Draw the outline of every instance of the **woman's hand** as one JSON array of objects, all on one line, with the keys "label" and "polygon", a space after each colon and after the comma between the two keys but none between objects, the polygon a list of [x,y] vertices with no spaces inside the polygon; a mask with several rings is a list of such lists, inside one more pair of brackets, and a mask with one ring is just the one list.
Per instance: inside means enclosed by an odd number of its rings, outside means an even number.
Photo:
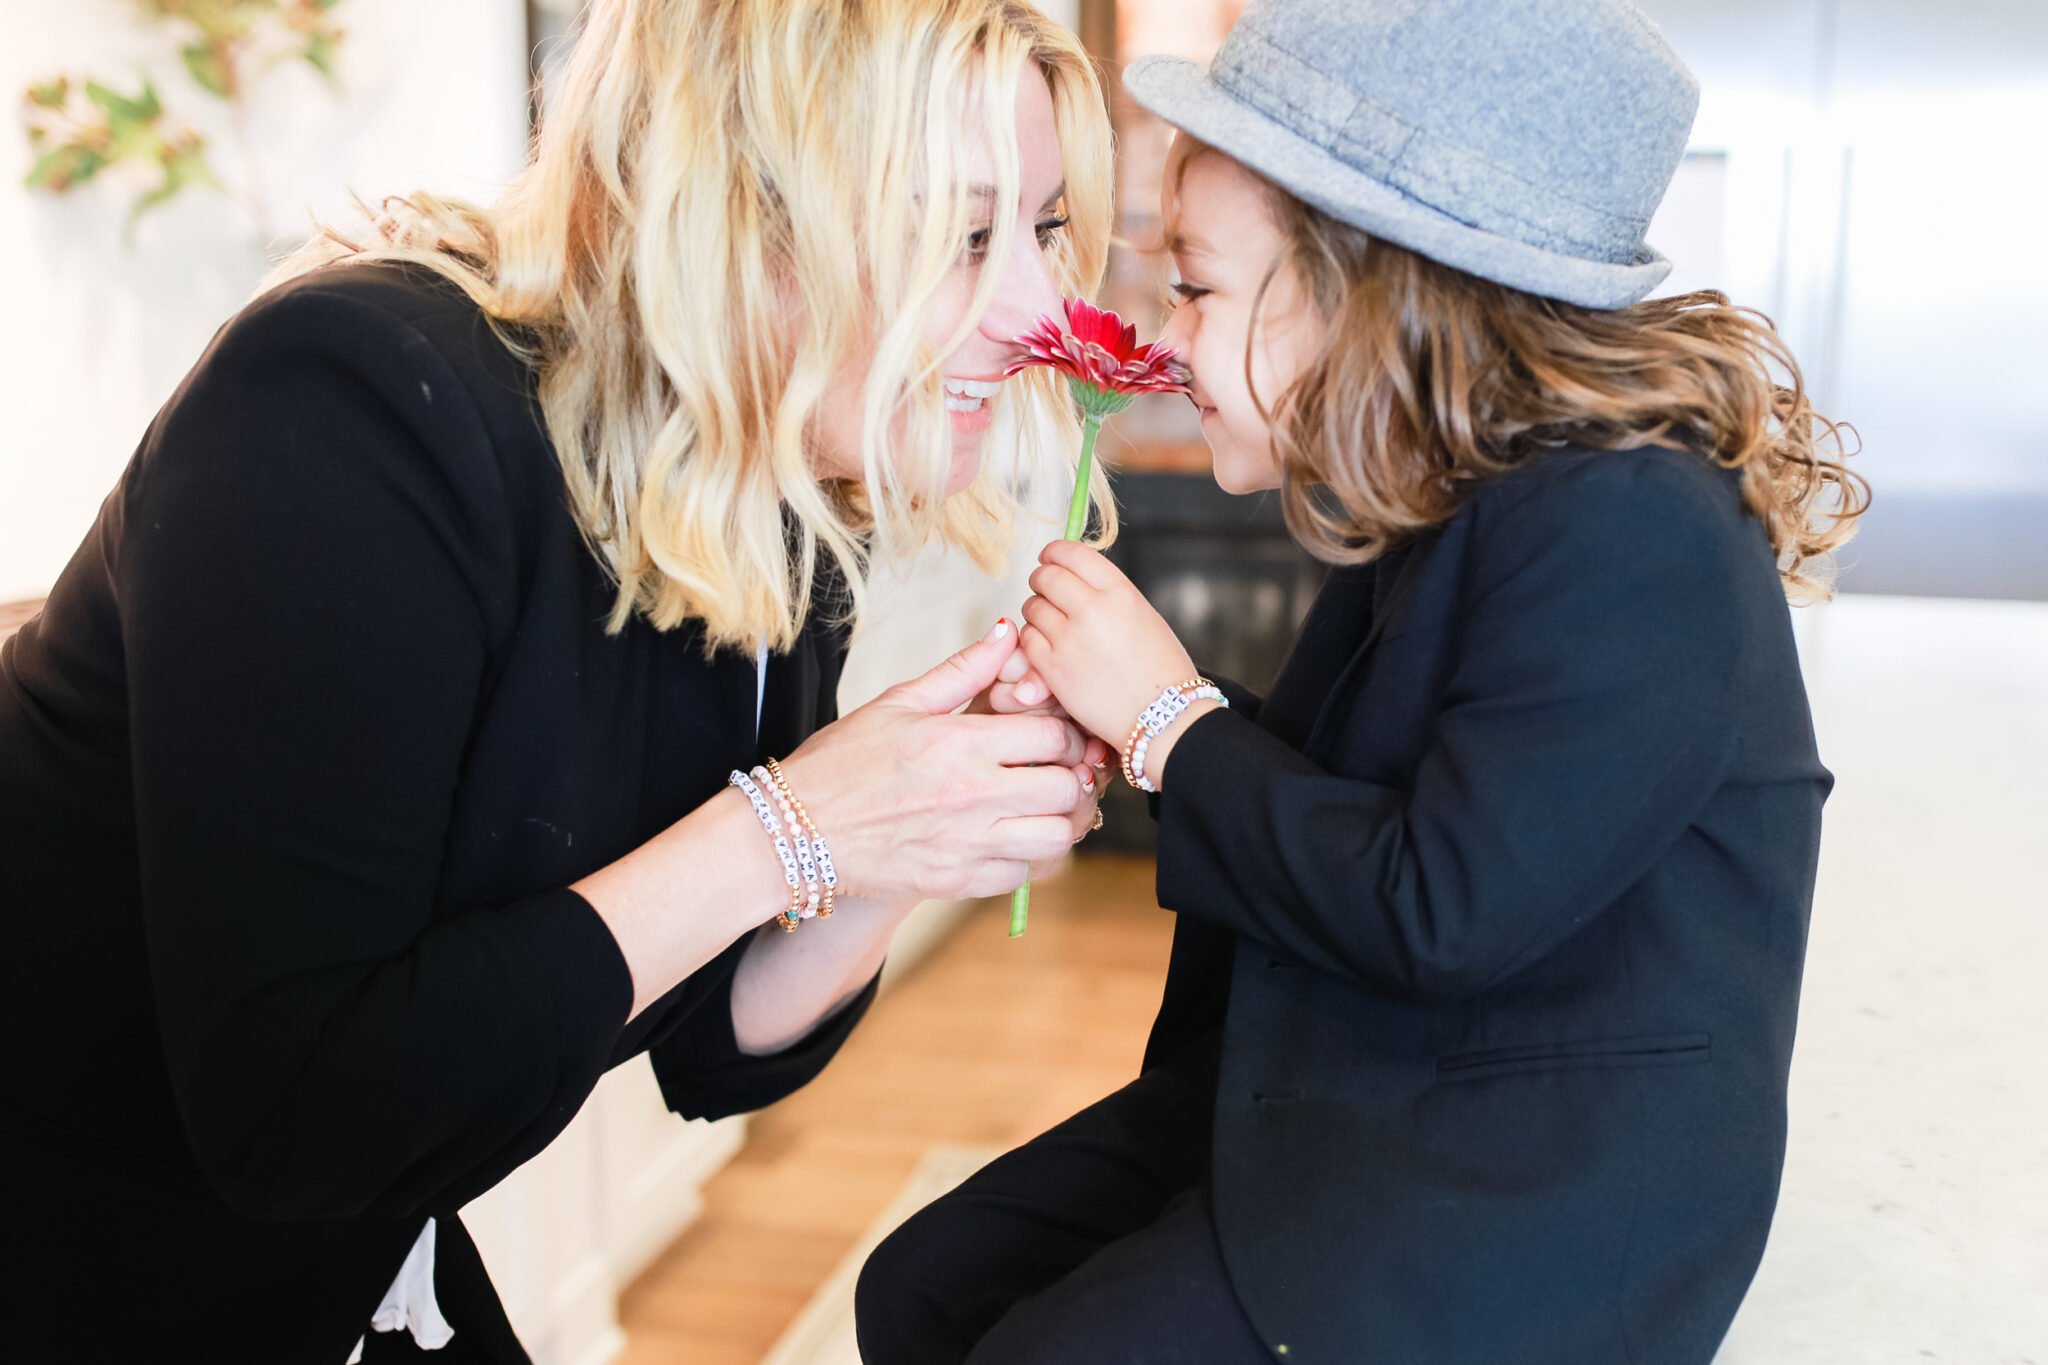
[{"label": "woman's hand", "polygon": [[846,894],[883,902],[975,898],[1005,893],[1055,863],[1092,824],[1099,785],[1089,768],[1087,739],[1070,720],[1051,714],[954,714],[996,684],[1001,668],[1017,651],[1017,631],[1005,620],[985,639],[819,731],[782,763],[789,782],[830,844]]},{"label": "woman's hand", "polygon": [[1041,682],[1081,727],[1118,749],[1143,711],[1169,686],[1195,675],[1193,661],[1165,621],[1121,571],[1094,549],[1074,542],[1056,541],[1046,546],[1029,581],[1036,595],[1025,604],[1021,643],[1033,673],[1015,685],[1020,702],[1036,696],[1032,683]]},{"label": "woman's hand", "polygon": [[[1020,648],[1005,661],[998,672],[997,681],[976,697],[966,709],[971,714],[1044,714],[1067,720],[1072,719],[1051,695],[1051,690],[1031,667],[1029,660]],[[1089,771],[1077,775],[1098,780],[1109,772],[1116,757],[1115,750],[1101,739],[1090,735],[1082,761]]]}]

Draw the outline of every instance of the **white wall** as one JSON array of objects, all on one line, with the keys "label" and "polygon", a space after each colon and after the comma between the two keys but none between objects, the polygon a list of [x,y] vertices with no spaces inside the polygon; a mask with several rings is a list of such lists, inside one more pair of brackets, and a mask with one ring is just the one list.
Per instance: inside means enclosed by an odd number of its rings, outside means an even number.
[{"label": "white wall", "polygon": [[[260,235],[249,215],[221,196],[195,189],[143,221],[131,250],[120,241],[132,186],[94,184],[61,199],[21,189],[31,156],[15,118],[0,119],[0,602],[42,594],[67,560],[150,420],[222,322],[243,303],[265,269]],[[368,197],[424,188],[483,198],[521,162],[525,132],[524,8],[518,0],[345,0],[337,14],[347,29],[338,97],[303,63],[280,69],[257,88],[251,122],[274,219],[285,234],[303,229],[309,213],[339,216],[351,187]],[[0,0],[0,99],[9,107],[27,85],[60,71],[86,72],[131,89],[146,64],[170,110],[208,133],[224,180],[243,171],[213,102],[184,76],[173,38],[138,23],[128,0]]]},{"label": "white wall", "polygon": [[1078,27],[1080,0],[1037,0],[1037,7],[1044,13],[1070,28]]},{"label": "white wall", "polygon": [[2035,265],[2048,203],[2039,136],[2048,126],[2048,3],[2024,0],[1639,0],[1702,80],[1703,100],[1694,145],[1727,153],[1722,281],[1739,300],[1772,313],[1796,348],[1823,411],[1855,421],[1866,442],[1861,471],[1892,492],[2048,493],[2048,442],[2033,394],[2048,365],[2048,274]]}]

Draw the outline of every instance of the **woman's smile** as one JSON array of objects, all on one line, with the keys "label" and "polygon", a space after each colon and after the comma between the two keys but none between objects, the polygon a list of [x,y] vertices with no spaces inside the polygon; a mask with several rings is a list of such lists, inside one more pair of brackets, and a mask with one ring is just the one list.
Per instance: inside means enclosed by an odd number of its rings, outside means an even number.
[{"label": "woman's smile", "polygon": [[944,378],[945,402],[955,435],[978,436],[986,432],[993,422],[989,402],[1001,388],[1001,381],[949,377]]}]

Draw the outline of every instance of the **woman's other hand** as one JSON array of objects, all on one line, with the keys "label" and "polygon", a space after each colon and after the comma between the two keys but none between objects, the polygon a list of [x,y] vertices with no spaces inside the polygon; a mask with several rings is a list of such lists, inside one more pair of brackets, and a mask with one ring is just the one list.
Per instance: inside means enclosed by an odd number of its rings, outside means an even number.
[{"label": "woman's other hand", "polygon": [[814,734],[782,767],[830,845],[847,894],[884,902],[978,898],[1005,893],[1054,864],[1092,824],[1100,783],[1093,774],[1087,737],[1063,714],[961,711],[996,686],[1002,668],[1017,654],[1018,630],[1003,620],[987,637]]},{"label": "woman's other hand", "polygon": [[[1050,688],[1032,667],[1021,649],[1004,661],[995,683],[978,695],[967,709],[970,714],[1043,714],[1071,720],[1068,714],[1052,696]],[[1090,789],[1090,809],[1078,813],[1086,817],[1084,826],[1077,830],[1077,841],[1094,827],[1093,806],[1100,801],[1100,786],[1112,771],[1117,752],[1102,740],[1090,734],[1078,775]]]}]

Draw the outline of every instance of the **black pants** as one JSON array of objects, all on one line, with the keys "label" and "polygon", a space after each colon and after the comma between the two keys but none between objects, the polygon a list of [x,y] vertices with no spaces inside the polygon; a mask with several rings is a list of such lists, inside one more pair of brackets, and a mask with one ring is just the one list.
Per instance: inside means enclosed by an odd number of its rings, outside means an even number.
[{"label": "black pants", "polygon": [[1208,1179],[1217,1049],[1213,1036],[997,1161],[916,1215],[879,1246],[862,1271],[855,1302],[859,1343],[867,1365],[1027,1365],[1223,1365],[1274,1359],[1237,1304],[1217,1242]]}]

